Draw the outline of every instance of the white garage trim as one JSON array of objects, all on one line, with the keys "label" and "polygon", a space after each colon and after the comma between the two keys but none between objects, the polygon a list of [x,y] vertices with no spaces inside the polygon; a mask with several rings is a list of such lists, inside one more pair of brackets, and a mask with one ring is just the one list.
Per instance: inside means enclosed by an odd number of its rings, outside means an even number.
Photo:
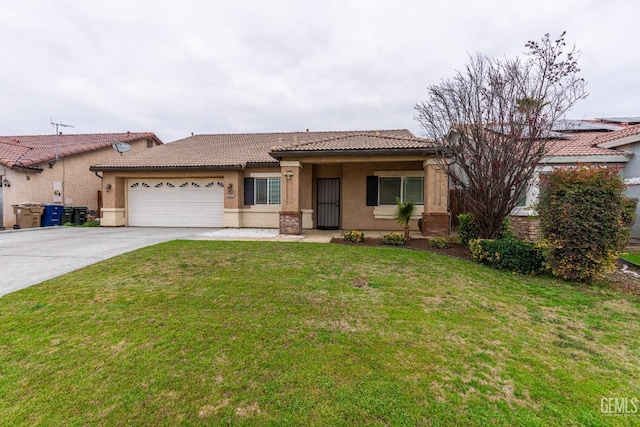
[{"label": "white garage trim", "polygon": [[222,178],[211,178],[203,179],[187,178],[183,179],[129,179],[127,183],[127,196],[128,226],[181,227],[222,227],[224,216],[224,183]]}]

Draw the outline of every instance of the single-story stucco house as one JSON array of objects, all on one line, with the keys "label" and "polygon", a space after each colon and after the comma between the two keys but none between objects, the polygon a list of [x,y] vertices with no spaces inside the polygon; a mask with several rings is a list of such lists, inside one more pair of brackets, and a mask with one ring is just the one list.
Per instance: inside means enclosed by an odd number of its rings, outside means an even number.
[{"label": "single-story stucco house", "polygon": [[[137,133],[125,132],[123,133],[75,134],[8,136],[0,136],[0,229],[13,227],[16,222],[13,205],[31,202],[42,204],[55,204],[71,206],[83,206],[90,210],[99,210],[102,180],[89,170],[91,165],[113,158],[121,158],[163,144],[153,132],[143,132]],[[115,142],[128,144],[130,148],[126,153],[118,153],[111,146]]]},{"label": "single-story stucco house", "polygon": [[343,229],[382,230],[399,229],[393,217],[397,199],[415,202],[415,218],[423,220],[423,234],[428,235],[445,235],[449,233],[450,216],[448,210],[448,180],[436,157],[435,147],[430,141],[416,137],[406,129],[369,131],[307,132],[197,135],[124,157],[115,158],[93,165],[90,170],[103,175],[103,204],[101,226],[258,227],[279,228],[282,234],[301,234],[303,229]]},{"label": "single-story stucco house", "polygon": [[[512,214],[511,223],[517,230],[520,236],[535,240],[538,236],[538,223],[535,210],[535,204],[538,199],[538,175],[552,171],[554,168],[581,165],[595,165],[619,167],[623,178],[627,183],[627,197],[640,198],[640,134],[640,117],[615,117],[584,120],[564,120],[557,123],[554,128],[554,138],[548,141],[549,152],[539,166],[536,178],[530,184],[526,195]],[[635,240],[640,239],[640,220],[636,220],[631,231],[631,237]],[[640,218],[640,204],[637,211]]]}]

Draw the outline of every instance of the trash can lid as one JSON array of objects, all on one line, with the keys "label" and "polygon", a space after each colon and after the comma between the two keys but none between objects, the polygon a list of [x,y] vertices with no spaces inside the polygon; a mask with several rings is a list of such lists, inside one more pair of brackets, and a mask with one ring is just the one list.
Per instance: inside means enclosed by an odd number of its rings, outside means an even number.
[{"label": "trash can lid", "polygon": [[16,207],[26,207],[24,208],[33,207],[44,207],[44,205],[40,203],[34,202],[25,202],[14,205],[11,206]]}]

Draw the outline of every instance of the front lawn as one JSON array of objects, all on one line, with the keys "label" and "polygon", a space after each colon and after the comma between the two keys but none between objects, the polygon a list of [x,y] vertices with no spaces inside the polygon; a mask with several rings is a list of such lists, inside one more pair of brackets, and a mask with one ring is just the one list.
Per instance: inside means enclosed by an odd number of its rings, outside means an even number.
[{"label": "front lawn", "polygon": [[253,242],[175,241],[139,250],[0,298],[0,425],[330,425],[640,425],[640,414],[602,415],[602,398],[640,399],[640,298],[603,288],[574,286],[554,279],[501,273],[470,262],[419,251],[320,244]]}]

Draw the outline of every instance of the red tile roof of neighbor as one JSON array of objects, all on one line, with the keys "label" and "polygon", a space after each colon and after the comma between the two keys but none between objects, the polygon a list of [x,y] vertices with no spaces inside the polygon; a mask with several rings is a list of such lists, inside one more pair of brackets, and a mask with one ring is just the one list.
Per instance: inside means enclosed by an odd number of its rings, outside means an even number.
[{"label": "red tile roof of neighbor", "polygon": [[314,132],[219,134],[196,135],[125,157],[114,158],[92,167],[92,170],[104,170],[126,168],[244,168],[248,165],[278,165],[278,160],[269,154],[276,149],[279,154],[288,150],[328,150],[333,151],[356,150],[382,150],[426,148],[430,146],[428,141],[416,138],[409,130],[398,130]]},{"label": "red tile roof of neighbor", "polygon": [[548,156],[604,156],[621,155],[620,151],[611,149],[601,148],[597,146],[598,140],[601,137],[608,136],[609,132],[578,132],[567,134],[567,139],[552,139],[547,142]]},{"label": "red tile roof of neighbor", "polygon": [[602,144],[627,137],[640,134],[640,124],[626,126],[622,129],[611,132],[605,134],[601,134],[597,139],[596,144]]},{"label": "red tile roof of neighbor", "polygon": [[[10,167],[35,167],[39,164],[55,160],[56,156],[56,135],[38,135],[36,136],[0,136],[0,163]],[[128,132],[124,133],[84,134],[64,134],[58,135],[58,159],[74,155],[93,151],[109,147],[115,142],[130,142],[141,139],[152,138],[162,143],[153,132],[147,132],[135,133]]]}]

